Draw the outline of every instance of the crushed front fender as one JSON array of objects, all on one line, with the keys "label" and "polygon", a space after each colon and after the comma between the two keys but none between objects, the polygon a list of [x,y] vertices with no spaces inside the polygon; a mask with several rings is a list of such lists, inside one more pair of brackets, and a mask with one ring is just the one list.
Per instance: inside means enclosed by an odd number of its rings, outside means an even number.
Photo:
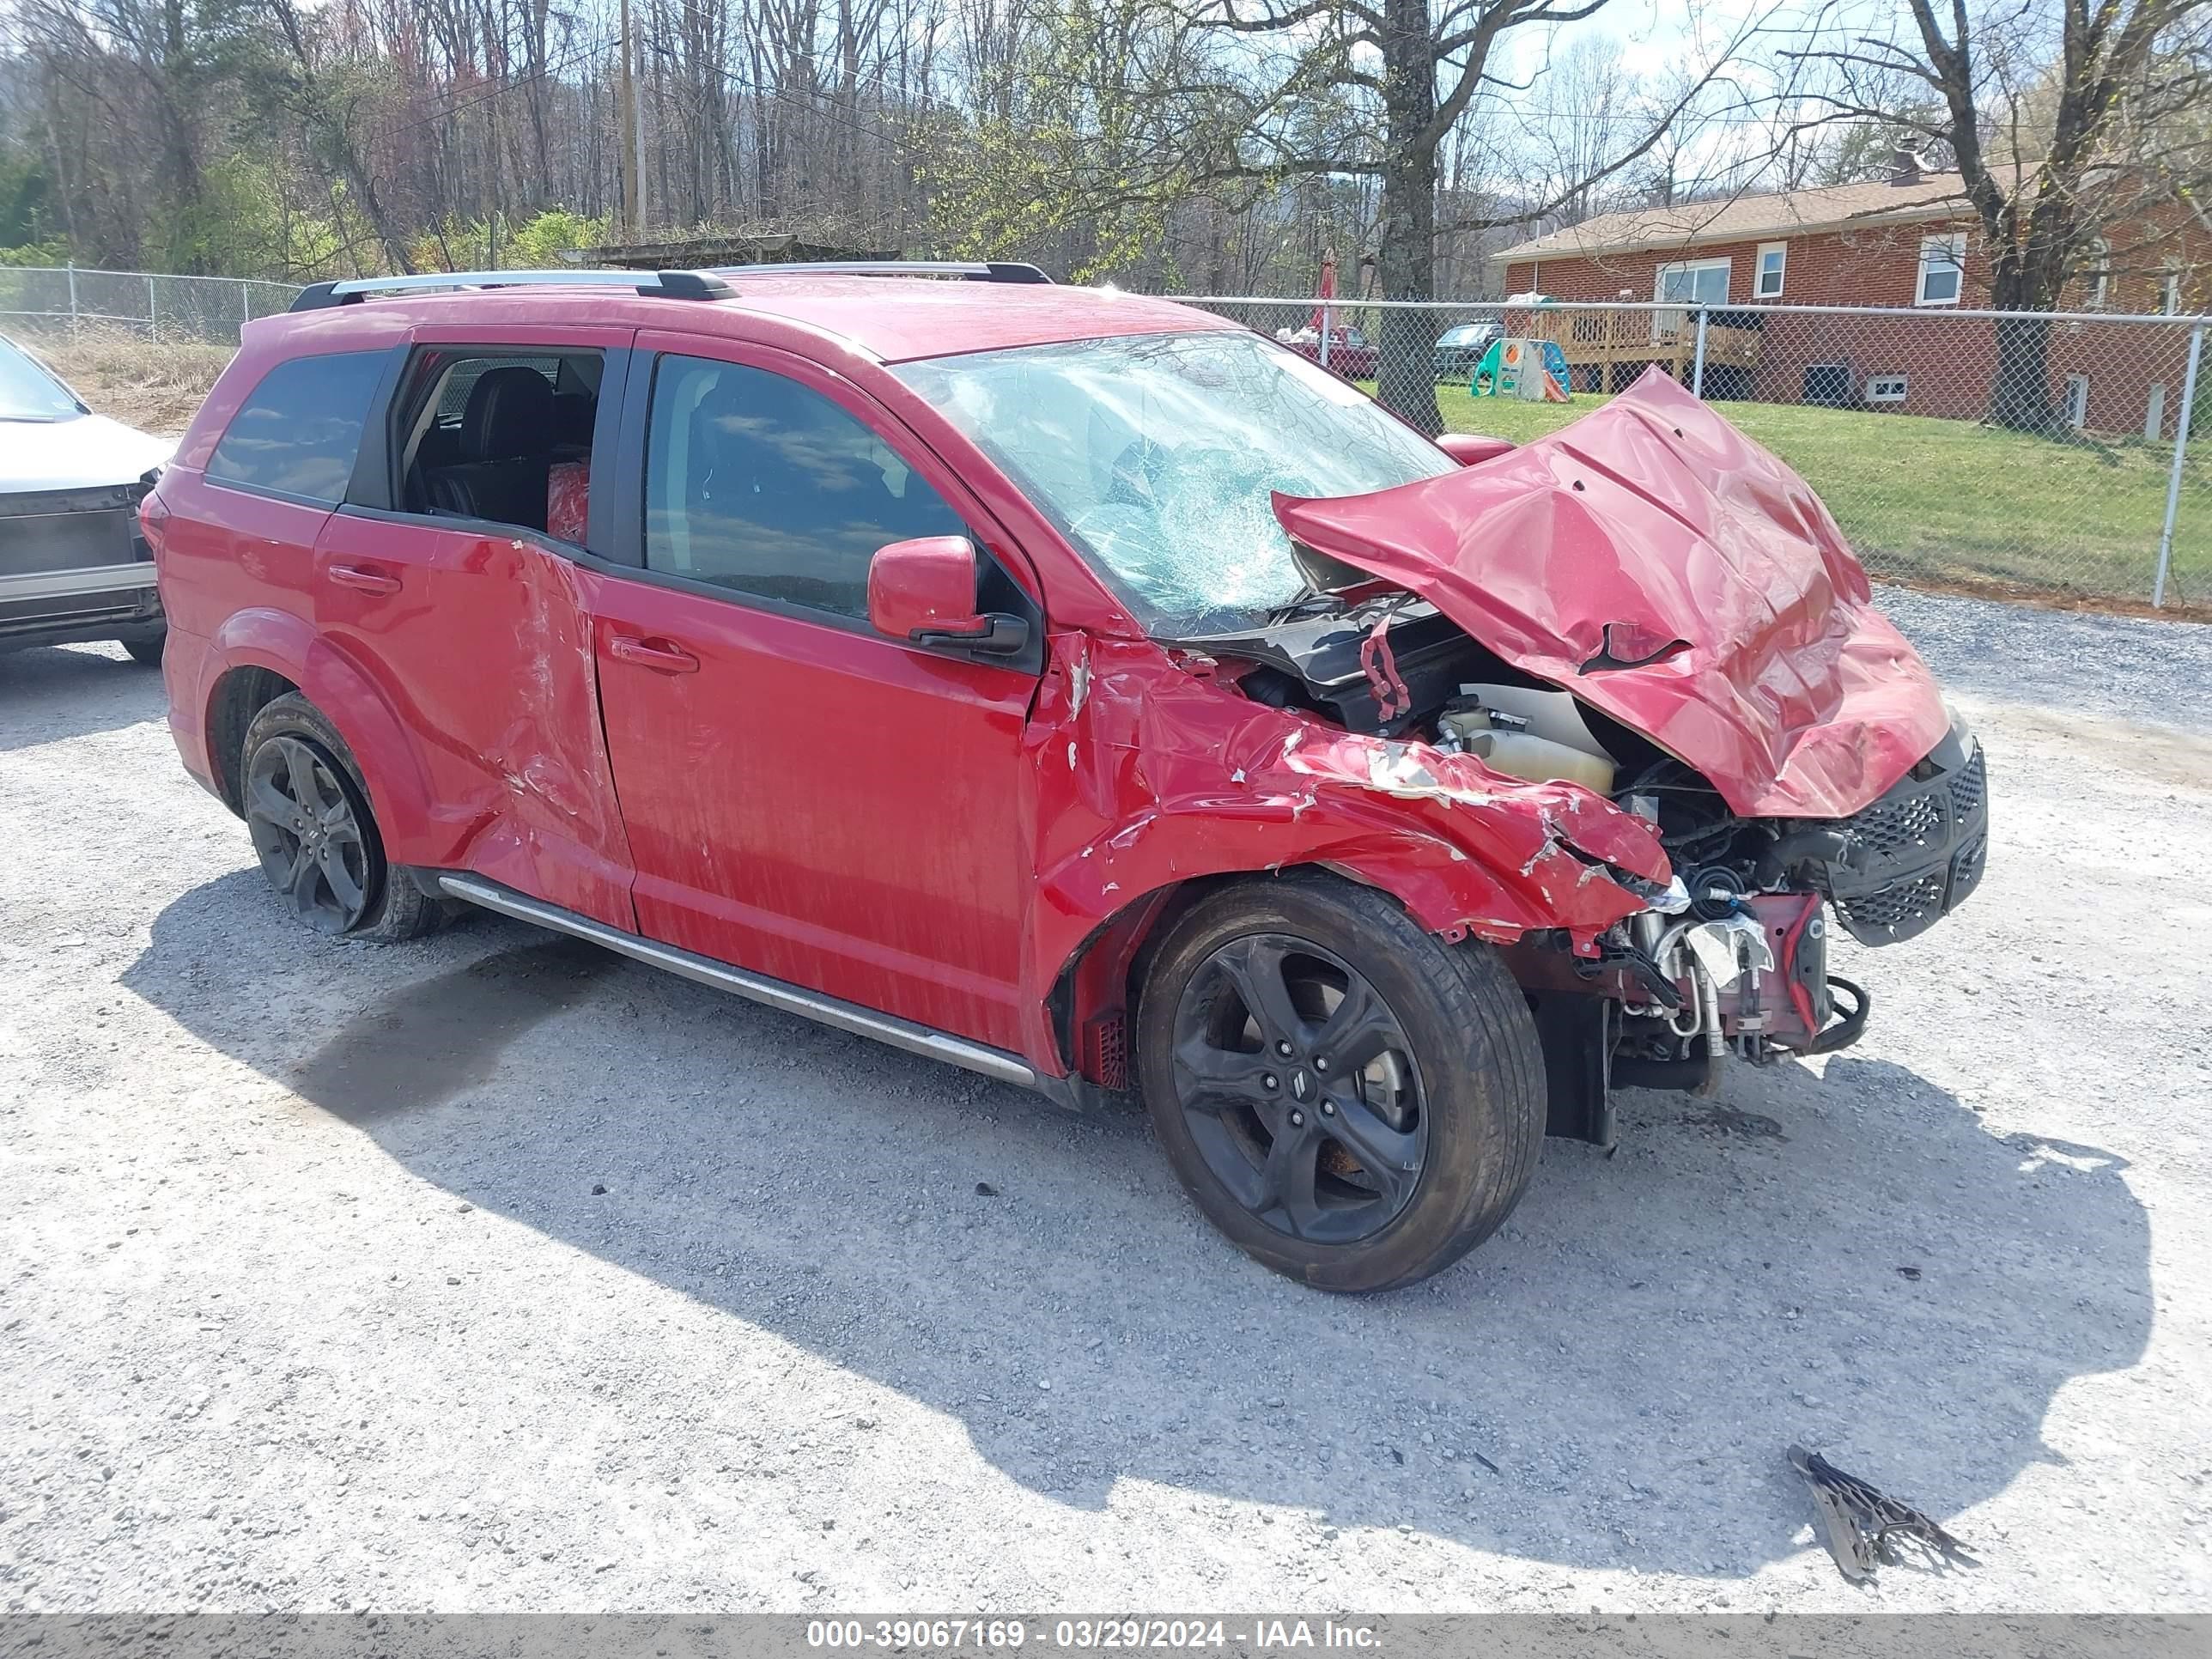
[{"label": "crushed front fender", "polygon": [[1027,747],[1036,809],[1037,886],[1030,982],[1048,986],[1078,945],[1105,919],[1156,890],[1195,878],[1319,864],[1394,894],[1423,926],[1447,939],[1510,942],[1535,930],[1563,930],[1584,951],[1605,928],[1642,907],[1672,873],[1655,834],[1645,823],[1576,784],[1528,782],[1492,772],[1473,756],[1345,732],[1309,714],[1250,702],[1201,663],[1182,665],[1151,641],[1115,641],[1069,632],[1051,636],[1049,663],[1030,721]]}]

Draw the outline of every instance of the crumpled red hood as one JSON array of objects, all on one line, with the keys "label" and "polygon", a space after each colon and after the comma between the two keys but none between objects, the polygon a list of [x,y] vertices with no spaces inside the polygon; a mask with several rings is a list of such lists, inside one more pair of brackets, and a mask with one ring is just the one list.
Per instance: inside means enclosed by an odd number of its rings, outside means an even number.
[{"label": "crumpled red hood", "polygon": [[1504,659],[1580,697],[1700,771],[1740,815],[1832,817],[1856,813],[1898,782],[1945,732],[1948,719],[1932,675],[1893,626],[1871,606],[1869,582],[1828,512],[1801,477],[1656,368],[1613,401],[1543,439],[1472,468],[1367,495],[1321,500],[1275,497],[1277,517],[1296,540],[1420,594]]}]

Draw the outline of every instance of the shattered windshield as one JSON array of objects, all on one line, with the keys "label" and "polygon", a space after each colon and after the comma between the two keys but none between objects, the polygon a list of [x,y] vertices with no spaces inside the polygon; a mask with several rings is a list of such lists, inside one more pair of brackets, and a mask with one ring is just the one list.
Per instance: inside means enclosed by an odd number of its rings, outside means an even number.
[{"label": "shattered windshield", "polygon": [[1312,498],[1362,494],[1451,471],[1450,459],[1342,380],[1252,333],[1222,331],[1120,337],[927,360],[895,371],[981,448],[1091,561],[1149,632],[1170,638],[1243,629],[1298,597],[1302,590],[1289,542],[1269,506],[1271,491]]}]

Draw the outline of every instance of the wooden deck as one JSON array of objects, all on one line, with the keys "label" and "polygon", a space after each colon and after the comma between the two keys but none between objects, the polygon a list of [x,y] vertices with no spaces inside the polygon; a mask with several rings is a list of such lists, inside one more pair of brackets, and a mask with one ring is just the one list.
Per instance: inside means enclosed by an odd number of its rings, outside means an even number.
[{"label": "wooden deck", "polygon": [[[1668,313],[1641,310],[1559,311],[1531,307],[1507,312],[1504,326],[1506,335],[1547,340],[1558,344],[1571,371],[1595,366],[1599,370],[1596,389],[1607,394],[1623,389],[1647,368],[1659,365],[1686,386],[1692,380],[1696,356],[1696,314],[1682,313],[1678,322]],[[1759,361],[1761,335],[1758,330],[1708,324],[1704,361],[1708,372],[1719,366],[1754,371]],[[1577,374],[1576,389],[1590,390]]]}]

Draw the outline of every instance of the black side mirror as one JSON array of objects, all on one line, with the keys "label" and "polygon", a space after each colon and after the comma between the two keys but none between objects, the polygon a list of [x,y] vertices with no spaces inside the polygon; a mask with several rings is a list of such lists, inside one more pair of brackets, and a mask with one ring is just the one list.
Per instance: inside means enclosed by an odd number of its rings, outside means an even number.
[{"label": "black side mirror", "polygon": [[1019,654],[1028,644],[1031,629],[1027,619],[1006,613],[982,613],[977,619],[982,625],[980,630],[918,630],[910,635],[914,642],[926,645],[958,647],[980,654],[1011,656]]}]

